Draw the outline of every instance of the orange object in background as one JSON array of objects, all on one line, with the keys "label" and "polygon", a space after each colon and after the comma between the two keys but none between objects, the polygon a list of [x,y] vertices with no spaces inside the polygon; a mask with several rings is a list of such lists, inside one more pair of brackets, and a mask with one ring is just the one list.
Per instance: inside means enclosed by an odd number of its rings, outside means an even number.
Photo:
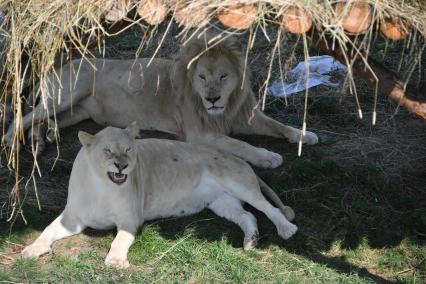
[{"label": "orange object in background", "polygon": [[346,32],[355,34],[364,33],[368,30],[371,25],[373,17],[372,13],[371,8],[367,3],[361,3],[353,2],[349,4],[341,2],[336,5],[336,12],[339,17],[342,17],[342,26]]},{"label": "orange object in background", "polygon": [[245,29],[249,27],[256,19],[258,9],[257,5],[251,5],[238,4],[221,8],[220,7],[218,14],[218,18],[223,25],[236,29]]},{"label": "orange object in background", "polygon": [[402,19],[384,19],[381,24],[380,29],[383,34],[390,39],[395,40],[399,40],[403,39],[410,33],[411,29],[410,25],[404,20]]},{"label": "orange object in background", "polygon": [[282,26],[287,30],[292,33],[298,33],[296,34],[304,33],[309,30],[312,26],[313,22],[312,23],[312,18],[304,9],[297,7],[289,7],[284,10],[282,17]]}]

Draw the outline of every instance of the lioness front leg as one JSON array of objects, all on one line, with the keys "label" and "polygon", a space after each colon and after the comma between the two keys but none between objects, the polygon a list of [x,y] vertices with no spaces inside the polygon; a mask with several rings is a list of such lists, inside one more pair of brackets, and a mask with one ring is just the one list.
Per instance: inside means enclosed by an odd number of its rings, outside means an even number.
[{"label": "lioness front leg", "polygon": [[128,268],[130,265],[127,258],[128,251],[134,240],[135,236],[136,230],[130,230],[118,229],[118,232],[113,242],[112,242],[110,250],[106,257],[105,262],[106,266],[112,266],[118,268]]},{"label": "lioness front leg", "polygon": [[302,143],[307,143],[305,144],[312,145],[318,143],[318,136],[312,132],[306,131],[305,135],[301,135],[301,130],[281,123],[267,116],[259,110],[255,114],[249,125],[248,121],[239,121],[235,123],[232,128],[234,133],[239,134],[247,134],[262,135],[280,138],[285,137],[291,143],[297,143],[302,137]]},{"label": "lioness front leg", "polygon": [[251,145],[245,142],[232,138],[228,136],[222,135],[208,134],[210,135],[195,138],[189,141],[195,142],[201,144],[205,144],[225,152],[230,153],[256,166],[264,168],[276,168],[282,164],[283,160],[281,155],[267,150],[263,148],[258,148]]},{"label": "lioness front leg", "polygon": [[79,233],[86,227],[83,225],[74,218],[70,217],[64,212],[54,220],[31,245],[25,247],[21,254],[23,258],[36,258],[51,251],[51,245],[56,241]]}]

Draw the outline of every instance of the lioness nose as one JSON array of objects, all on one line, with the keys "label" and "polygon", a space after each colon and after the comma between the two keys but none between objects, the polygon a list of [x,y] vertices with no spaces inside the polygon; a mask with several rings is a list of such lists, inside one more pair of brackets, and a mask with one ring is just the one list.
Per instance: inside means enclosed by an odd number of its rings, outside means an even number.
[{"label": "lioness nose", "polygon": [[114,164],[117,168],[120,172],[121,171],[125,169],[126,167],[127,169],[128,164],[126,164],[114,163]]},{"label": "lioness nose", "polygon": [[220,96],[216,96],[218,97],[211,97],[205,99],[213,104],[220,99]]}]

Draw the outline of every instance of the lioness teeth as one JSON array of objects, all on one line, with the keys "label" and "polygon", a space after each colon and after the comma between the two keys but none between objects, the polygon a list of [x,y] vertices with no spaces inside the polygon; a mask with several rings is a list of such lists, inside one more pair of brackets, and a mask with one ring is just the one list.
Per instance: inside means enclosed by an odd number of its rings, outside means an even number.
[{"label": "lioness teeth", "polygon": [[119,184],[121,184],[125,182],[127,178],[127,174],[125,174],[114,172],[107,172],[108,176],[112,182]]}]

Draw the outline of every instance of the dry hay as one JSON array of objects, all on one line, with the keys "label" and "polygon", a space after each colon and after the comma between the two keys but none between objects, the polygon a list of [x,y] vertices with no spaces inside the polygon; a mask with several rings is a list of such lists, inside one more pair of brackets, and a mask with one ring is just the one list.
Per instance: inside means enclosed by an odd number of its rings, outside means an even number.
[{"label": "dry hay", "polygon": [[[13,108],[13,117],[18,121],[18,130],[14,138],[13,146],[5,151],[9,167],[15,171],[16,185],[20,183],[18,141],[23,141],[24,134],[20,129],[19,122],[23,114],[23,105],[25,100],[22,95],[27,86],[34,86],[36,80],[40,82],[39,94],[41,102],[45,103],[50,95],[47,91],[46,84],[47,76],[58,66],[74,57],[90,58],[96,56],[89,46],[95,44],[101,57],[105,52],[105,38],[117,35],[133,26],[138,26],[142,32],[140,44],[135,54],[137,58],[158,28],[148,24],[157,24],[166,19],[167,23],[164,34],[170,31],[172,19],[176,19],[182,27],[177,36],[184,42],[196,32],[201,32],[208,28],[223,32],[223,37],[240,32],[235,30],[247,28],[249,51],[258,39],[259,32],[264,35],[272,50],[264,82],[260,87],[260,99],[265,106],[266,87],[273,76],[273,64],[281,55],[282,50],[281,45],[288,37],[287,32],[304,33],[312,25],[318,32],[332,36],[336,46],[353,45],[361,57],[368,55],[372,43],[381,29],[390,38],[396,39],[405,38],[407,46],[417,51],[412,62],[413,66],[404,78],[409,78],[420,63],[420,56],[424,48],[424,38],[419,34],[426,34],[426,1],[389,0],[385,1],[345,1],[344,7],[338,4],[342,1],[318,0],[287,0],[243,1],[227,0],[223,1],[209,0],[188,1],[184,0],[130,1],[125,0],[65,1],[60,0],[46,1],[39,0],[21,1],[3,0],[0,4],[0,10],[6,14],[2,27],[0,57],[5,62],[1,74],[0,102],[10,104]],[[359,13],[358,6],[369,5],[368,14],[362,18],[365,25],[359,30],[354,30],[349,15]],[[12,191],[11,210],[6,214],[10,217],[18,215],[21,202],[17,186]],[[303,53],[305,57],[309,56],[308,38],[303,33],[297,36],[303,43]],[[266,31],[272,27],[278,27],[278,35],[271,40]],[[279,60],[280,78],[285,78],[286,66]],[[350,71],[348,81],[352,91],[356,87]],[[305,113],[302,124],[306,127],[307,93],[304,102]],[[152,55],[156,57],[158,49],[164,40],[165,36],[158,41],[158,47]],[[32,173],[37,174],[39,166],[35,162]],[[348,32],[364,33],[352,38]],[[250,17],[240,15],[241,11],[252,13]],[[127,24],[124,29],[119,29],[124,20]]]}]

